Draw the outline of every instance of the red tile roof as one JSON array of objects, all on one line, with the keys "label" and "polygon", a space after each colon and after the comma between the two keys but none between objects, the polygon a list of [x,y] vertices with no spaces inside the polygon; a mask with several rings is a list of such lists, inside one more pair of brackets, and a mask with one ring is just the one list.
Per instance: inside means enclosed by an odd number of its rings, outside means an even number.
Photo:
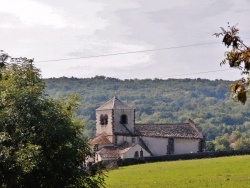
[{"label": "red tile roof", "polygon": [[88,143],[92,145],[97,144],[103,145],[108,144],[112,144],[108,139],[106,134],[104,133],[101,134],[88,142]]}]

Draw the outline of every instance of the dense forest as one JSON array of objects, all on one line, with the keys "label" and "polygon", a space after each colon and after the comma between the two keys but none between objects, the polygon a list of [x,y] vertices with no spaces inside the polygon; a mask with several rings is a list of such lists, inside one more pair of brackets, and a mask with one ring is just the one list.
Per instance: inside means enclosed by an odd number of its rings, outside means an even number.
[{"label": "dense forest", "polygon": [[241,138],[248,138],[250,126],[250,103],[248,102],[244,105],[234,101],[230,96],[229,86],[233,83],[229,81],[219,80],[212,81],[205,79],[170,79],[166,80],[158,79],[146,79],[142,80],[136,79],[128,79],[122,80],[101,76],[97,76],[93,78],[77,79],[79,78],[65,78],[67,77],[44,79],[47,85],[46,89],[46,93],[52,97],[58,99],[63,96],[73,94],[78,94],[81,98],[82,104],[77,112],[79,118],[85,122],[86,126],[85,132],[87,137],[93,137],[95,130],[95,109],[96,109],[115,95],[121,100],[130,106],[136,109],[136,123],[173,123],[186,122],[190,118],[196,123],[206,137],[206,141],[214,141],[208,144],[208,146],[214,148],[209,144],[214,143],[218,150],[228,149],[230,144],[235,144]]}]

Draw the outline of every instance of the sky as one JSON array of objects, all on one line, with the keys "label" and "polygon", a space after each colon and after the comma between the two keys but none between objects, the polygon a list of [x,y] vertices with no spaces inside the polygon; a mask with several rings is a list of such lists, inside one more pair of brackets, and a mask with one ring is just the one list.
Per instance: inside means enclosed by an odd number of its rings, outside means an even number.
[{"label": "sky", "polygon": [[29,0],[0,0],[0,49],[14,57],[21,57],[34,58],[34,65],[40,69],[43,78],[58,77],[64,76],[68,77],[89,78],[98,75],[123,79],[140,79],[196,78],[234,80],[241,78],[239,70],[231,69],[228,65],[220,66],[220,62],[224,57],[224,53],[228,50],[222,43],[220,38],[216,38],[213,34],[220,31],[220,27],[226,28],[228,22],[232,25],[238,24],[237,26],[240,30],[240,35],[246,44],[250,45],[250,0],[211,0],[207,1],[193,0],[102,0]]}]

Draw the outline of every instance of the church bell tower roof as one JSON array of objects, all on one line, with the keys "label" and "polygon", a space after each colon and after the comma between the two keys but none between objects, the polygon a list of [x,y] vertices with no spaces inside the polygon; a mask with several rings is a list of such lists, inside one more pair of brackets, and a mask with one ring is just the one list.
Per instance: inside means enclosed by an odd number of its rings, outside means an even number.
[{"label": "church bell tower roof", "polygon": [[96,110],[103,110],[118,109],[134,109],[130,107],[126,104],[117,98],[117,96],[114,96],[114,97],[105,103]]}]

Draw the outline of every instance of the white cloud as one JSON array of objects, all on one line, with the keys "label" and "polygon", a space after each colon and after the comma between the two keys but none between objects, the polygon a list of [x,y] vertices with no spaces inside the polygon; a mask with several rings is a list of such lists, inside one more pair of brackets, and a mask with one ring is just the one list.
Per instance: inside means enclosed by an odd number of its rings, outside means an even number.
[{"label": "white cloud", "polygon": [[[189,0],[158,0],[156,4],[154,1],[128,0],[74,0],[70,1],[62,0],[0,0],[0,28],[0,43],[6,52],[14,56],[25,56],[29,58],[33,58],[37,61],[107,54],[177,46],[218,41],[218,44],[151,52],[87,59],[41,63],[37,63],[44,77],[72,76],[79,77],[86,77],[100,75],[122,78],[146,78],[161,77],[198,72],[204,72],[208,70],[227,69],[227,65],[220,68],[219,63],[223,57],[225,47],[220,43],[221,39],[217,39],[211,35],[219,30],[219,26],[225,26],[228,21],[233,24],[239,23],[240,33],[243,37],[247,37],[249,33],[249,16],[250,11],[249,0],[213,0],[209,1]],[[232,74],[228,72],[194,75],[194,77],[213,78],[222,78],[235,79],[239,74]]]},{"label": "white cloud", "polygon": [[[63,27],[65,26],[65,22],[63,18],[58,11],[59,10],[54,10],[48,6],[44,4],[36,2],[29,0],[6,0],[8,1],[1,0],[0,12],[15,15],[16,17],[20,22],[20,23],[28,26],[41,25],[49,25],[57,27]],[[7,26],[9,25],[5,25],[5,27]]]}]

